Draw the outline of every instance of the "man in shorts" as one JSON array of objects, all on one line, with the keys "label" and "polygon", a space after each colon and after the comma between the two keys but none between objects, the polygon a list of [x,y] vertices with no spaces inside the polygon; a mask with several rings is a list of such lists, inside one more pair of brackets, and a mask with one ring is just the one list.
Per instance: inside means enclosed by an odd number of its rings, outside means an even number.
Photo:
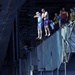
[{"label": "man in shorts", "polygon": [[45,32],[45,36],[50,36],[49,23],[49,15],[47,11],[45,11],[45,9],[40,10],[42,11],[42,17],[44,21],[44,26]]}]

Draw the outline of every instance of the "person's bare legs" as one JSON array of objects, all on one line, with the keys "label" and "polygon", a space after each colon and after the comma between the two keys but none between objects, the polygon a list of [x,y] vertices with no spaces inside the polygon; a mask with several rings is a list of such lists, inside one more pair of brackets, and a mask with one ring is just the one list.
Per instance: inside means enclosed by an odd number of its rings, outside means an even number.
[{"label": "person's bare legs", "polygon": [[42,39],[42,29],[40,27],[39,31],[40,35],[39,33],[39,39]]},{"label": "person's bare legs", "polygon": [[38,28],[38,35],[37,39],[42,39],[42,29],[40,28]]},{"label": "person's bare legs", "polygon": [[45,36],[47,36],[47,28],[48,27],[44,26],[45,32]]},{"label": "person's bare legs", "polygon": [[39,28],[36,30],[38,31],[38,35],[37,39],[39,39],[40,35]]},{"label": "person's bare legs", "polygon": [[[48,25],[44,27],[45,29],[45,36],[50,36],[50,31]],[[47,33],[48,30],[48,35]]]},{"label": "person's bare legs", "polygon": [[50,36],[50,32],[49,27],[47,27],[48,35],[46,36]]}]

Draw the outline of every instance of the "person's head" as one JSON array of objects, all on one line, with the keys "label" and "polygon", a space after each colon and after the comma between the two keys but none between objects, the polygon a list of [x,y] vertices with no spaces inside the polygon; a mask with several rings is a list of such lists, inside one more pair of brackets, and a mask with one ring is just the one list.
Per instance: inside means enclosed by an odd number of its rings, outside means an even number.
[{"label": "person's head", "polygon": [[40,15],[40,14],[37,10],[36,15]]},{"label": "person's head", "polygon": [[55,16],[57,16],[57,13],[55,13]]},{"label": "person's head", "polygon": [[70,11],[73,12],[74,11],[71,7]]},{"label": "person's head", "polygon": [[41,9],[42,13],[45,13],[45,9]]},{"label": "person's head", "polygon": [[62,11],[65,11],[65,8],[62,8]]}]

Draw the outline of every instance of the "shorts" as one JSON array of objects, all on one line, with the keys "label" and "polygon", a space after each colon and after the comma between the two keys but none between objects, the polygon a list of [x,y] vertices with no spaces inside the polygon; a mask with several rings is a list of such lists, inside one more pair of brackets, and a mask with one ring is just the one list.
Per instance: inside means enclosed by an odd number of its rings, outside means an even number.
[{"label": "shorts", "polygon": [[50,25],[49,24],[49,20],[47,19],[45,20],[44,21],[44,26]]},{"label": "shorts", "polygon": [[37,29],[38,28],[42,28],[42,23],[38,23]]}]

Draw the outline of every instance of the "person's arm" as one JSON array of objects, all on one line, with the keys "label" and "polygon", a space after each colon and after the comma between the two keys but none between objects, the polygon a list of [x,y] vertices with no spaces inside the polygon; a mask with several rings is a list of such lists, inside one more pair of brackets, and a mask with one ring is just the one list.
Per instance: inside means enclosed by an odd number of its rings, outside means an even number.
[{"label": "person's arm", "polygon": [[48,14],[48,12],[44,12],[46,13],[42,13],[42,18],[45,18]]},{"label": "person's arm", "polygon": [[69,12],[66,12],[67,18],[69,16],[68,13]]},{"label": "person's arm", "polygon": [[39,15],[35,15],[34,18],[37,18],[38,16]]},{"label": "person's arm", "polygon": [[44,14],[42,12],[42,18],[44,18]]},{"label": "person's arm", "polygon": [[45,18],[48,14],[48,12],[45,12],[44,16]]},{"label": "person's arm", "polygon": [[68,12],[66,12],[67,17],[66,21],[67,20],[69,19]]}]

